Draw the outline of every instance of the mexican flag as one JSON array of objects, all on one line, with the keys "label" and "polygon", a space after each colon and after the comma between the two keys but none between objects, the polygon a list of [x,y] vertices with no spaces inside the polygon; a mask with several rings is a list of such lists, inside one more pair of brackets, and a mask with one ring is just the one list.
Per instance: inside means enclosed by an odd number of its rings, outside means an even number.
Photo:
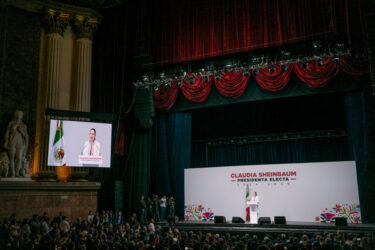
[{"label": "mexican flag", "polygon": [[66,166],[65,152],[64,149],[64,139],[63,134],[64,136],[63,129],[63,121],[61,120],[57,120],[57,125],[54,139],[53,143],[53,147],[54,161],[57,167],[58,166]]},{"label": "mexican flag", "polygon": [[[250,196],[249,184],[247,184],[246,187],[246,202],[249,201],[250,201],[251,197]],[[250,207],[246,204],[246,221],[248,221],[249,223],[250,219]]]}]

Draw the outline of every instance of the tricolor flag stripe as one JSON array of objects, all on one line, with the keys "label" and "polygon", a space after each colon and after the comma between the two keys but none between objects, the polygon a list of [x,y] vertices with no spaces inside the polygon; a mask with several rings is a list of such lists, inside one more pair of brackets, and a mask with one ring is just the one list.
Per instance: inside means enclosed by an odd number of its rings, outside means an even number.
[{"label": "tricolor flag stripe", "polygon": [[56,129],[53,145],[53,149],[55,162],[56,166],[66,166],[65,152],[64,147],[64,139],[63,134],[64,136],[63,129],[63,121],[61,120],[57,120]]},{"label": "tricolor flag stripe", "polygon": [[57,120],[57,124],[56,131],[53,144],[54,146],[63,136],[63,132],[62,125],[63,121],[59,120]]}]

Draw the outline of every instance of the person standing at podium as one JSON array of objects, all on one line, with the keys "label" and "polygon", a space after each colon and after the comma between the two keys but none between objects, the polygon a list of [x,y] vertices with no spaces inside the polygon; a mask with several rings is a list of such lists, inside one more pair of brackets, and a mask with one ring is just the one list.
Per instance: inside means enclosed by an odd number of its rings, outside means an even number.
[{"label": "person standing at podium", "polygon": [[259,199],[256,191],[255,193],[254,191],[253,195],[254,196],[252,196],[250,201],[255,202],[258,204],[259,204]]}]

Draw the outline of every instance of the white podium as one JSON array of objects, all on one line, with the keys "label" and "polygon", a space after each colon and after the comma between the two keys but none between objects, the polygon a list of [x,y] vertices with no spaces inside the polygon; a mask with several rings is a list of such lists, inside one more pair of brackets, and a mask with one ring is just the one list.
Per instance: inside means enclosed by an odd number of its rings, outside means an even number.
[{"label": "white podium", "polygon": [[250,209],[250,224],[257,224],[258,218],[258,202],[254,201],[249,201],[251,202],[248,202]]}]

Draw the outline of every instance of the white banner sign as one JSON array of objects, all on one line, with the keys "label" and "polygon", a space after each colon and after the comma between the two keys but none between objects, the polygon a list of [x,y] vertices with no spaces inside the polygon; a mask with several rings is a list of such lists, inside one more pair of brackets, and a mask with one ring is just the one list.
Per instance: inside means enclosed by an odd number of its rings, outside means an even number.
[{"label": "white banner sign", "polygon": [[249,196],[257,192],[259,200],[259,217],[269,217],[273,220],[274,216],[285,216],[287,221],[310,222],[329,222],[335,217],[347,217],[349,223],[361,223],[356,169],[354,160],[346,162],[332,162],[289,164],[261,165],[226,167],[205,168],[185,169],[185,220],[212,220],[215,215],[223,215],[230,221],[234,215],[246,219],[246,186],[249,185]]}]

